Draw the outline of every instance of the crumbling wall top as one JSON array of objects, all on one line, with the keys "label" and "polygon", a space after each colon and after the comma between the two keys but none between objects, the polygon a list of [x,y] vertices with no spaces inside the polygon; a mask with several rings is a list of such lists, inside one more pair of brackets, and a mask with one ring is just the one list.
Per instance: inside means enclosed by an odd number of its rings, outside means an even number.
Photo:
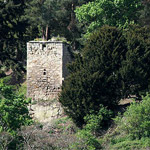
[{"label": "crumbling wall top", "polygon": [[68,43],[63,41],[30,41],[27,43],[61,43],[69,45],[68,44]]}]

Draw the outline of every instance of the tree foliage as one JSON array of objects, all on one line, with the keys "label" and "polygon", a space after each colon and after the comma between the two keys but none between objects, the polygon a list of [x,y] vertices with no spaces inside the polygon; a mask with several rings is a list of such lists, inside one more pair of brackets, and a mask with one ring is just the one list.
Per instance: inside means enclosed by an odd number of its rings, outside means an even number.
[{"label": "tree foliage", "polygon": [[134,1],[126,0],[95,0],[95,1],[87,3],[76,9],[76,15],[80,23],[81,22],[87,29],[87,33],[90,33],[99,27],[100,27],[107,24],[107,25],[119,27],[125,27],[129,25],[130,24],[137,23],[139,18],[139,10],[143,9],[142,8],[141,0],[132,0]]},{"label": "tree foliage", "polygon": [[5,131],[7,131],[12,133],[21,127],[21,126],[30,124],[31,123],[31,119],[29,115],[28,109],[27,107],[30,102],[30,100],[25,98],[23,95],[18,95],[14,93],[13,88],[7,85],[4,85],[1,81],[0,86],[0,132]]},{"label": "tree foliage", "polygon": [[77,6],[80,6],[85,3],[89,1],[85,0],[42,0],[36,1],[38,0],[32,0],[28,5],[27,9],[26,10],[26,19],[27,17],[32,26],[38,26],[38,29],[40,34],[43,38],[43,40],[47,40],[54,36],[61,36],[65,37],[69,42],[70,40],[73,50],[74,50],[78,47],[79,43],[80,42],[76,39],[79,38],[80,38],[81,31],[82,31],[80,27],[79,28],[78,23],[76,19],[75,13],[74,11]]},{"label": "tree foliage", "polygon": [[26,1],[24,0],[9,0],[3,1],[5,0],[0,0],[0,68],[5,66],[5,67],[9,69],[9,68],[13,69],[16,73],[21,73],[19,72],[24,71],[25,73],[25,69],[23,66],[23,62],[25,61],[26,57],[26,44],[27,38],[30,39],[30,38],[26,33],[28,25],[26,21],[26,20],[23,19],[24,11],[26,7]]},{"label": "tree foliage", "polygon": [[58,0],[37,0],[33,0],[28,3],[28,6],[26,10],[26,17],[29,21],[30,24],[32,24],[32,26],[37,26],[42,34],[43,40],[48,40],[50,36],[49,36],[53,30],[54,29],[56,28],[57,24],[57,12],[59,8],[58,7]]},{"label": "tree foliage", "polygon": [[150,28],[137,26],[130,26],[130,28],[126,30],[125,29],[124,35],[127,41],[126,45],[128,49],[125,60],[122,63],[122,69],[120,70],[122,78],[122,83],[123,95],[127,96],[130,95],[136,95],[138,96],[142,94],[142,95],[149,89],[150,73],[150,66],[149,68],[150,60],[149,61],[150,53]]},{"label": "tree foliage", "polygon": [[129,136],[135,139],[140,139],[146,137],[150,137],[150,118],[149,113],[150,115],[150,108],[149,110],[150,104],[150,97],[148,93],[147,96],[143,97],[143,99],[141,103],[137,103],[135,102],[130,105],[127,110],[124,114],[122,118],[121,117],[117,117],[116,120],[117,124],[118,124],[121,131],[126,133]]},{"label": "tree foliage", "polygon": [[121,33],[121,31],[113,27],[103,27],[93,34],[87,42],[82,52],[82,57],[78,56],[75,62],[74,61],[70,67],[71,69],[71,73],[64,83],[59,101],[63,104],[64,108],[67,113],[78,125],[84,122],[83,118],[87,114],[92,110],[98,111],[100,108],[99,104],[102,104],[111,108],[117,104],[121,97],[120,88],[121,88],[120,75],[119,68],[120,70],[122,60],[126,52],[125,41]]},{"label": "tree foliage", "polygon": [[149,28],[136,26],[132,26],[127,30],[120,30],[114,27],[104,26],[92,34],[85,45],[82,51],[82,54],[77,56],[74,62],[69,66],[70,72],[69,76],[64,83],[60,97],[60,101],[63,105],[66,112],[77,124],[84,123],[83,117],[87,114],[92,110],[96,111],[100,109],[99,105],[101,104],[111,109],[116,105],[117,105],[121,98],[125,98],[131,95],[136,95],[139,99],[141,93],[145,93],[149,89],[150,71],[149,63],[150,51],[150,39],[149,41],[150,32]]},{"label": "tree foliage", "polygon": [[[61,25],[59,22],[59,28],[60,28],[63,34],[67,39],[67,40],[71,42],[72,49],[75,50],[80,47],[81,40],[80,42],[81,35],[83,31],[82,26],[79,24],[75,14],[75,11],[76,7],[81,6],[86,3],[90,1],[93,1],[91,0],[60,0],[60,8],[61,19],[59,16],[59,21],[60,23],[61,21]],[[64,26],[63,25],[64,29],[63,27],[62,29],[62,23]]]}]

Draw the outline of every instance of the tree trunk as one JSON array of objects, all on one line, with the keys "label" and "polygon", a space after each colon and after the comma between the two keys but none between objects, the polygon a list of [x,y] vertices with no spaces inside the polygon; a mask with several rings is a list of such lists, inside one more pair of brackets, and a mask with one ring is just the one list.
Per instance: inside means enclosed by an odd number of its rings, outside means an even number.
[{"label": "tree trunk", "polygon": [[71,12],[71,19],[69,24],[67,28],[68,28],[69,31],[74,31],[76,21],[75,20],[75,14],[74,9],[75,11],[75,5],[72,1]]},{"label": "tree trunk", "polygon": [[45,30],[43,26],[42,31],[42,40],[45,41],[46,40],[45,35]]},{"label": "tree trunk", "polygon": [[46,33],[45,37],[46,35],[46,40],[50,39],[49,38],[49,28],[47,24],[46,29]]},{"label": "tree trunk", "polygon": [[75,12],[74,11],[76,6],[74,1],[73,0],[71,7],[71,18],[69,19],[71,19],[69,24],[67,28],[69,28],[67,29],[71,32],[72,36],[72,40],[73,38],[72,43],[71,46],[72,44],[72,49],[75,50],[76,48],[75,36],[76,30],[76,19]]}]

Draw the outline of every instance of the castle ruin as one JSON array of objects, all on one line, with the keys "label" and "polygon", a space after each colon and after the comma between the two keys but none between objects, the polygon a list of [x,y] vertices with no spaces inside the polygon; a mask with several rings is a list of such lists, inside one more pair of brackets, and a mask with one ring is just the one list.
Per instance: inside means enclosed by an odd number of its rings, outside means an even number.
[{"label": "castle ruin", "polygon": [[62,83],[67,74],[67,70],[66,65],[70,60],[69,45],[63,42],[59,41],[31,41],[27,43],[27,96],[32,98],[32,100],[40,100],[38,99],[44,100],[57,98],[59,93],[61,89]]}]

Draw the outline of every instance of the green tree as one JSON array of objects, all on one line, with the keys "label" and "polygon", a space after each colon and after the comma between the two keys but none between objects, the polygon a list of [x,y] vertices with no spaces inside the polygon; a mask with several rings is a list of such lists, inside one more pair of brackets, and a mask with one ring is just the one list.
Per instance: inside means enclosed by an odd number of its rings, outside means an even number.
[{"label": "green tree", "polygon": [[88,35],[90,33],[99,27],[100,27],[107,24],[107,25],[119,27],[125,27],[130,24],[137,23],[139,18],[139,10],[143,9],[142,8],[141,0],[132,0],[134,1],[126,0],[95,0],[94,2],[90,2],[81,6],[82,7],[77,8],[75,12],[76,12],[76,15],[79,21],[80,22],[86,27]]},{"label": "green tree", "polygon": [[78,22],[77,17],[76,19],[75,11],[76,7],[81,6],[81,5],[86,3],[90,1],[93,1],[91,0],[60,0],[59,6],[60,6],[58,21],[59,19],[59,35],[60,33],[67,38],[67,40],[71,42],[72,49],[75,50],[78,48],[79,48],[80,44],[80,40],[82,32],[83,32],[82,28]]},{"label": "green tree", "polygon": [[33,26],[38,26],[41,34],[42,32],[42,36],[43,40],[48,40],[51,34],[52,37],[52,31],[56,29],[57,25],[57,20],[58,2],[60,0],[33,0],[28,3],[28,8],[26,10],[26,17],[32,25]]},{"label": "green tree", "polygon": [[27,21],[22,18],[24,14],[24,10],[26,7],[26,5],[25,0],[9,0],[3,1],[5,0],[0,0],[0,65],[1,67],[6,66],[4,67],[10,68],[14,70],[14,72],[19,73],[23,71],[25,72],[25,70],[23,66],[23,61],[25,61],[26,57],[26,42],[28,37],[27,37],[26,33],[26,29],[28,26]]},{"label": "green tree", "polygon": [[87,114],[92,110],[96,111],[100,109],[99,106],[101,104],[111,109],[119,102],[121,98],[125,98],[131,95],[136,95],[139,99],[141,94],[145,94],[149,90],[150,72],[150,66],[149,68],[150,60],[149,61],[150,53],[150,29],[145,27],[134,26],[130,26],[129,28],[124,30],[120,30],[114,27],[104,26],[92,34],[87,41],[82,51],[81,55],[79,54],[73,63],[69,66],[70,72],[69,77],[65,80],[59,100],[63,105],[66,112],[74,121],[78,125],[84,123],[83,117]]},{"label": "green tree", "polygon": [[[32,0],[28,5],[28,7],[26,11],[26,16],[32,24],[32,26],[38,26],[38,29],[41,34],[43,38],[43,40],[46,40],[52,37],[53,36],[58,36],[56,35],[63,36],[69,41],[70,41],[73,49],[76,49],[79,43],[76,39],[80,37],[80,34],[81,32],[76,19],[75,13],[74,11],[77,6],[81,6],[84,3],[88,1],[84,0],[41,0],[35,1],[37,0]],[[87,0],[89,1],[91,0]]]},{"label": "green tree", "polygon": [[115,28],[116,27],[110,27],[106,26],[96,31],[91,35],[84,48],[82,52],[82,57],[78,55],[76,61],[72,63],[69,67],[70,69],[70,73],[69,77],[65,80],[59,100],[63,105],[66,112],[74,121],[78,125],[82,125],[84,122],[84,117],[92,110],[96,111],[100,110],[100,104],[107,106],[111,109],[118,103],[121,97],[121,75],[119,71],[121,67],[121,63],[125,56],[127,49],[125,45],[125,40],[122,35],[122,31]]},{"label": "green tree", "polygon": [[136,95],[139,99],[141,94],[145,94],[145,92],[149,90],[150,72],[150,66],[149,68],[150,60],[149,61],[150,53],[150,38],[149,40],[150,34],[150,28],[137,26],[133,25],[135,26],[130,26],[129,29],[125,30],[124,35],[127,40],[127,43],[126,43],[128,50],[126,54],[126,58],[122,63],[122,67],[120,70],[120,71],[122,78],[122,87],[123,95],[125,96],[132,95]]}]

